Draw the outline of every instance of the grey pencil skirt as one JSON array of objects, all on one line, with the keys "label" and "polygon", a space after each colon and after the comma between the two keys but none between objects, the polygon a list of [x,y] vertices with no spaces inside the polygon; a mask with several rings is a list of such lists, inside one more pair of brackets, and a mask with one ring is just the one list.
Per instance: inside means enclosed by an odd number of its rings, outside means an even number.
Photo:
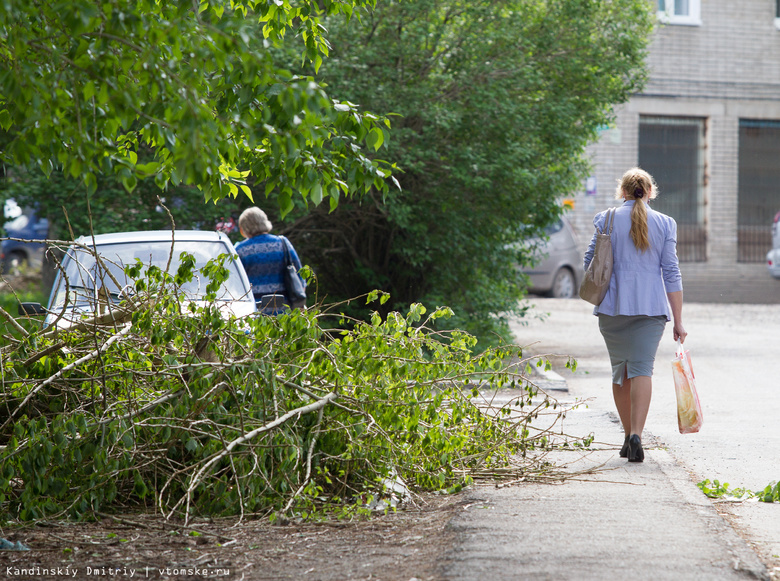
[{"label": "grey pencil skirt", "polygon": [[652,376],[655,357],[667,320],[666,316],[626,316],[622,315],[614,316],[599,314],[599,329],[604,339],[609,353],[612,369],[612,379],[614,384],[623,385],[624,378],[632,378],[638,376]]}]

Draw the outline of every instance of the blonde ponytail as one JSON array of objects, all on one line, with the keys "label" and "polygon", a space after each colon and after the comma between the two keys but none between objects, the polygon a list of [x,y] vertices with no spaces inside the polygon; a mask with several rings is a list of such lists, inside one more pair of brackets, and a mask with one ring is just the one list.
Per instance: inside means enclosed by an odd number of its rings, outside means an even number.
[{"label": "blonde ponytail", "polygon": [[647,215],[647,210],[644,202],[640,199],[636,199],[631,214],[631,221],[630,236],[636,248],[642,252],[644,252],[650,248],[650,244],[648,236]]},{"label": "blonde ponytail", "polygon": [[631,214],[631,223],[630,236],[636,248],[643,253],[651,247],[648,233],[646,200],[653,199],[657,196],[657,187],[651,175],[642,169],[636,167],[627,171],[619,182],[616,194],[617,199],[623,198],[635,201]]}]

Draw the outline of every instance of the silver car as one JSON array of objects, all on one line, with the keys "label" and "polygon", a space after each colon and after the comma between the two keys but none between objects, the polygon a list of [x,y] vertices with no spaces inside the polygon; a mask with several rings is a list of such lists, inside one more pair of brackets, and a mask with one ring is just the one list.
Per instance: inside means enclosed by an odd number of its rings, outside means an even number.
[{"label": "silver car", "polygon": [[770,274],[775,278],[780,279],[780,211],[774,217],[772,228],[772,240],[773,244],[772,248],[767,255],[767,267]]},{"label": "silver car", "polygon": [[543,294],[556,298],[572,298],[578,296],[578,289],[584,273],[582,264],[583,258],[578,248],[576,235],[570,223],[565,217],[561,217],[545,229],[548,239],[534,239],[530,245],[535,248],[535,254],[538,260],[534,266],[523,271],[530,279],[529,293],[537,294]]},{"label": "silver car", "polygon": [[48,310],[37,304],[25,303],[19,309],[27,314],[46,314],[45,327],[55,323],[60,328],[67,328],[86,317],[98,315],[109,303],[118,305],[122,298],[132,295],[134,282],[125,274],[125,267],[141,261],[145,269],[153,265],[174,275],[181,262],[181,255],[185,252],[194,257],[193,279],[179,286],[180,300],[200,303],[205,299],[208,280],[199,272],[209,261],[223,254],[234,257],[224,262],[230,274],[217,293],[217,301],[221,312],[239,317],[255,313],[256,306],[248,278],[231,242],[224,233],[204,231],[139,231],[80,237],[67,251],[50,294]]}]

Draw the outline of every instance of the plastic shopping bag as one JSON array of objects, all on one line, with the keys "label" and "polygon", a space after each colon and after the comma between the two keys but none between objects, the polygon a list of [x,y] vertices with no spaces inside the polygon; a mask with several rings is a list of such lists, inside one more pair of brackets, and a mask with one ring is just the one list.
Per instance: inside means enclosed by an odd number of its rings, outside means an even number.
[{"label": "plastic shopping bag", "polygon": [[672,361],[672,366],[677,403],[678,425],[681,434],[699,432],[703,422],[701,406],[695,386],[695,380],[692,368],[689,352],[683,350],[682,344],[678,339],[677,344],[676,358]]}]

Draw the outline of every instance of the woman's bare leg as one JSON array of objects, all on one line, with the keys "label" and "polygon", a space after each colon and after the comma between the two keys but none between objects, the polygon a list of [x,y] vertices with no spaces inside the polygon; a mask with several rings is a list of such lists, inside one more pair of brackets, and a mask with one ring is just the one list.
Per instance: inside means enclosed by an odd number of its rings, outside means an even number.
[{"label": "woman's bare leg", "polygon": [[613,396],[615,403],[626,437],[630,436],[632,427],[631,418],[632,413],[631,390],[632,383],[630,379],[624,378],[623,385],[615,384],[612,385],[613,391]]},{"label": "woman's bare leg", "polygon": [[623,385],[613,384],[613,398],[626,436],[636,434],[641,437],[649,410],[652,393],[652,378],[648,376],[638,376],[631,379],[624,378]]},{"label": "woman's bare leg", "polygon": [[649,376],[638,376],[631,379],[630,396],[630,421],[629,419],[630,430],[629,435],[636,434],[641,438],[648,413],[652,394],[652,378]]}]

